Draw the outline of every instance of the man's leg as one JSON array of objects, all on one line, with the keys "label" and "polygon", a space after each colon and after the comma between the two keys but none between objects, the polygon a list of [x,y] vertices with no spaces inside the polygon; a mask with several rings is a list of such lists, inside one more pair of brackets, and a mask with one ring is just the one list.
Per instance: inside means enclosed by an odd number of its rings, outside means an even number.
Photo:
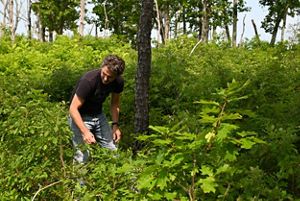
[{"label": "man's leg", "polygon": [[97,124],[96,122],[94,133],[97,141],[102,147],[107,148],[111,150],[117,150],[117,148],[113,140],[112,130],[104,114],[103,113],[97,116]]},{"label": "man's leg", "polygon": [[[69,124],[73,133],[72,142],[75,149],[74,160],[79,163],[83,163],[82,164],[87,162],[89,157],[89,152],[85,147],[85,143],[82,136],[81,132],[74,122],[70,116],[68,119],[69,120]],[[83,117],[83,120],[86,126],[89,130],[92,130],[93,126],[93,122],[91,121],[91,117]]]}]

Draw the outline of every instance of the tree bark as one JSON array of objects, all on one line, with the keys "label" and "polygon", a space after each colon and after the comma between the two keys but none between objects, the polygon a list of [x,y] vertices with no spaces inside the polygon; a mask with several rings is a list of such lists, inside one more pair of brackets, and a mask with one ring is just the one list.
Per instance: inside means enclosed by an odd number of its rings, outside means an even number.
[{"label": "tree bark", "polygon": [[[138,45],[138,65],[136,75],[135,100],[135,119],[134,123],[135,129],[135,133],[139,134],[140,133],[148,133],[149,121],[149,87],[151,67],[151,36],[152,24],[153,4],[153,0],[142,0],[142,8],[139,22],[138,41],[137,39]],[[136,146],[135,149],[139,149],[139,146]]]},{"label": "tree bark", "polygon": [[255,35],[258,41],[260,41],[259,35],[257,29],[256,25],[253,19],[251,20],[255,33]]},{"label": "tree bark", "polygon": [[237,20],[238,22],[237,14],[237,10],[238,0],[233,0],[233,22],[232,37],[232,47],[236,47],[237,35]]},{"label": "tree bark", "polygon": [[209,25],[209,13],[208,8],[209,10],[208,5],[208,0],[203,0],[203,13],[202,22],[202,26],[201,41],[207,43],[208,41]]},{"label": "tree bark", "polygon": [[154,0],[156,11],[156,15],[157,29],[157,40],[158,44],[160,43],[160,39],[161,27],[160,18],[160,14],[158,13],[160,13],[158,4],[157,0]]},{"label": "tree bark", "polygon": [[274,30],[273,30],[271,39],[270,44],[270,45],[274,45],[276,41],[277,34],[279,27],[279,23],[280,25],[281,18],[278,17],[275,22]]},{"label": "tree bark", "polygon": [[183,25],[183,34],[186,34],[187,33],[186,29],[187,31],[186,26],[186,11],[185,7],[183,7],[182,18],[183,23],[182,21]]},{"label": "tree bark", "polygon": [[231,38],[229,26],[226,24],[225,27],[225,31],[227,39],[229,42],[230,44],[231,42]]},{"label": "tree bark", "polygon": [[283,16],[283,23],[281,31],[281,41],[284,41],[285,31],[286,27],[287,13],[287,9],[286,9]]},{"label": "tree bark", "polygon": [[169,38],[170,34],[170,21],[169,10],[169,6],[167,6],[167,9],[163,12],[164,14],[165,23],[164,24],[164,38],[166,42],[170,37]]},{"label": "tree bark", "polygon": [[31,39],[32,37],[32,27],[31,16],[32,4],[31,0],[28,0],[27,5],[28,3],[28,11],[27,15],[28,21],[28,26],[27,24],[28,28],[27,33],[28,34],[28,38]]},{"label": "tree bark", "polygon": [[85,21],[84,23],[85,13],[85,0],[80,0],[80,17],[79,21],[80,20],[79,29],[79,33],[82,37],[84,34],[84,27]]},{"label": "tree bark", "polygon": [[9,24],[11,35],[11,39],[13,43],[15,41],[14,26],[14,0],[9,0]]},{"label": "tree bark", "polygon": [[245,30],[245,23],[246,15],[244,15],[243,20],[243,26],[240,40],[240,44],[238,45],[242,45],[243,43],[243,38]]},{"label": "tree bark", "polygon": [[2,24],[0,28],[0,38],[3,36],[6,28],[6,23],[7,13],[8,1],[6,0],[1,1],[3,2],[3,15]]}]

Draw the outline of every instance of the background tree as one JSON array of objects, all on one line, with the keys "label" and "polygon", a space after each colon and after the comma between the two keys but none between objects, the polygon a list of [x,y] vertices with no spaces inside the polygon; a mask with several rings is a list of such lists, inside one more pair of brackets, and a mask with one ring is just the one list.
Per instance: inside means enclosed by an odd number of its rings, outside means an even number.
[{"label": "background tree", "polygon": [[77,26],[76,21],[79,17],[79,15],[76,9],[79,5],[79,0],[67,0],[63,1],[47,0],[41,0],[38,2],[36,2],[32,4],[32,8],[34,12],[38,15],[42,28],[46,28],[48,30],[49,36],[49,41],[53,41],[53,34],[54,30],[59,35],[63,34],[63,30],[66,29],[74,30]]},{"label": "background tree", "polygon": [[237,29],[238,13],[238,8],[237,10],[238,4],[238,0],[233,0],[233,21],[232,36],[232,46],[234,47],[236,46],[237,36]]},{"label": "background tree", "polygon": [[[134,125],[136,133],[143,133],[148,131],[149,123],[149,87],[151,67],[151,34],[152,26],[153,4],[153,0],[142,0],[142,6],[140,18],[139,23],[139,28],[137,41],[138,49],[138,66],[136,74],[135,99],[135,118]],[[138,147],[135,148],[138,149]]]},{"label": "background tree", "polygon": [[114,34],[124,37],[128,41],[135,45],[138,22],[140,10],[140,5],[137,1],[133,0],[114,1],[110,0],[93,0],[92,3],[94,4],[93,13],[97,15],[99,22],[96,24],[99,24],[100,31],[109,30]]},{"label": "background tree", "polygon": [[262,27],[264,28],[266,32],[271,34],[272,35],[270,43],[272,45],[274,45],[276,40],[277,35],[280,24],[282,21],[283,23],[286,18],[286,16],[294,16],[295,14],[300,12],[300,1],[298,0],[277,0],[279,1],[271,0],[260,0],[259,3],[264,6],[268,7],[269,12],[264,19],[262,23]]},{"label": "background tree", "polygon": [[31,0],[27,0],[28,7],[26,8],[28,8],[27,15],[28,21],[27,28],[28,26],[27,30],[28,38],[31,39],[32,35],[32,25],[31,16],[32,6],[32,2]]},{"label": "background tree", "polygon": [[201,41],[206,42],[204,43],[208,42],[209,30],[209,23],[211,11],[211,5],[209,0],[203,0],[202,2],[203,6],[202,13],[203,13],[202,20],[202,28],[201,37]]},{"label": "background tree", "polygon": [[15,34],[14,29],[15,31],[14,22],[14,0],[9,0],[9,24],[11,35],[11,40],[14,41],[15,39]]},{"label": "background tree", "polygon": [[85,17],[85,0],[80,0],[80,13],[79,28],[79,33],[82,37],[84,35],[84,31]]},{"label": "background tree", "polygon": [[3,15],[0,32],[0,39],[3,35],[3,32],[5,32],[6,26],[7,10],[8,6],[8,2],[7,0],[3,0],[1,1],[3,8],[3,10],[2,15]]}]

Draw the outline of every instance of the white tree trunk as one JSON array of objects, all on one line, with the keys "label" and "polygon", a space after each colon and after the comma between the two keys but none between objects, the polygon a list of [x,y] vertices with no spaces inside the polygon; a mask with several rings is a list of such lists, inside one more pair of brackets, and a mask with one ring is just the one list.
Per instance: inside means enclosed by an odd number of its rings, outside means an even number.
[{"label": "white tree trunk", "polygon": [[9,0],[9,25],[11,33],[11,40],[14,41],[15,41],[15,37],[14,30],[15,30],[14,25],[14,0]]},{"label": "white tree trunk", "polygon": [[236,47],[237,35],[237,20],[238,22],[237,14],[237,10],[238,0],[233,0],[233,21],[232,36],[232,47]]},{"label": "white tree trunk", "polygon": [[160,14],[159,9],[159,8],[157,0],[154,0],[156,11],[156,19],[158,28],[156,29],[158,29],[157,32],[157,41],[159,45],[160,42],[160,38],[161,28],[160,17],[159,12]]},{"label": "white tree trunk", "polygon": [[84,30],[85,20],[84,22],[85,14],[85,0],[80,0],[80,20],[79,29],[79,33],[82,37],[84,34]]}]

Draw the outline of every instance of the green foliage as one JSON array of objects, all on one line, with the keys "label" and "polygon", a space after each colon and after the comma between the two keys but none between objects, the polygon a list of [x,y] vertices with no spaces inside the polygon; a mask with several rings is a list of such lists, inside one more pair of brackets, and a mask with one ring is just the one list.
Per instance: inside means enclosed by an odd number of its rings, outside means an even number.
[{"label": "green foliage", "polygon": [[[116,37],[104,39],[95,39],[91,37],[77,38],[58,37],[54,43],[43,43],[34,40],[30,41],[19,36],[13,45],[8,38],[0,41],[0,144],[0,178],[1,200],[29,200],[36,196],[34,200],[71,200],[80,197],[84,200],[93,200],[97,198],[105,200],[297,200],[300,196],[299,149],[300,151],[299,126],[300,46],[282,43],[272,47],[265,43],[249,40],[243,47],[230,48],[225,44],[200,44],[190,53],[198,41],[185,36],[168,42],[164,47],[153,48],[153,57],[150,93],[150,109],[151,135],[137,137],[146,146],[134,157],[129,149],[136,139],[133,133],[135,76],[137,53]],[[118,152],[110,152],[95,146],[88,147],[92,155],[90,162],[84,165],[73,165],[73,151],[70,139],[72,135],[67,124],[67,112],[69,95],[81,74],[90,69],[99,67],[101,59],[108,54],[118,54],[126,61],[125,80],[125,89],[122,95],[120,120],[123,137]],[[105,106],[108,115],[109,99]],[[80,187],[80,180],[85,181],[85,185]]]},{"label": "green foliage", "polygon": [[94,5],[93,9],[93,13],[96,14],[97,18],[92,20],[99,27],[101,31],[106,30],[110,30],[113,34],[124,37],[125,41],[132,43],[134,46],[136,43],[136,34],[138,30],[138,25],[141,6],[139,2],[131,0],[117,1],[92,0]]},{"label": "green foliage", "polygon": [[[237,94],[248,84],[240,86],[237,82],[233,81],[227,88],[218,90],[217,95],[224,102],[220,103],[213,101],[204,101],[196,102],[207,105],[199,114],[201,118],[198,127],[201,128],[199,133],[189,133],[180,123],[172,128],[155,126],[151,128],[155,131],[151,135],[137,137],[148,143],[148,148],[146,154],[148,161],[145,169],[142,173],[138,181],[138,186],[147,197],[154,200],[159,200],[163,199],[170,200],[178,199],[189,200],[209,199],[214,200],[218,198],[230,199],[237,199],[236,195],[227,195],[227,190],[223,187],[232,188],[239,188],[233,181],[246,176],[246,170],[244,175],[239,174],[237,169],[247,169],[247,166],[238,166],[234,165],[239,161],[238,156],[241,151],[250,149],[255,145],[260,144],[265,142],[256,137],[256,133],[247,131],[240,130],[238,125],[232,123],[237,120],[241,119],[241,115],[232,111],[226,111],[231,103],[246,98]],[[242,189],[246,191],[249,189]]]},{"label": "green foliage", "polygon": [[56,1],[51,0],[51,1],[40,0],[37,2],[32,3],[32,8],[39,18],[43,27],[44,28],[48,28],[49,32],[56,31],[59,35],[63,34],[63,30],[66,29],[73,29],[77,27],[76,23],[74,22],[79,18],[79,14],[76,10],[76,7],[78,7],[80,2],[79,0]]}]

